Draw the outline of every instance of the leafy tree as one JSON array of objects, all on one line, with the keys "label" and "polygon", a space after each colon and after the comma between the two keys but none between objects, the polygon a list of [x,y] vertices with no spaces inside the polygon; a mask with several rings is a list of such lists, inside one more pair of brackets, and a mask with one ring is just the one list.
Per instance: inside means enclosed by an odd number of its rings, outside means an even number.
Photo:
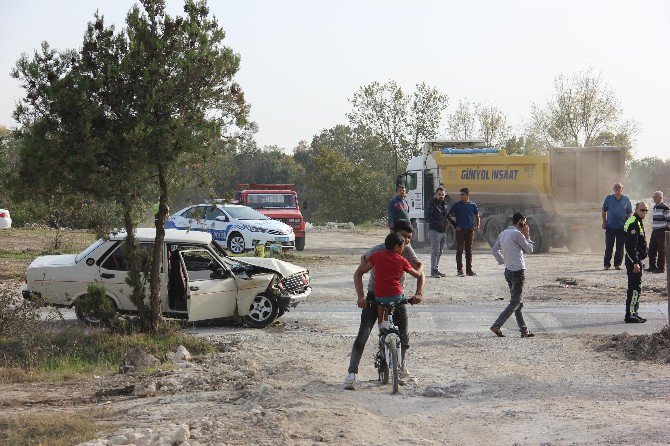
[{"label": "leafy tree", "polygon": [[[616,140],[626,142],[629,148],[635,132],[634,123],[622,121],[622,108],[613,90],[603,82],[600,75],[593,73],[591,68],[571,75],[559,74],[554,80],[554,94],[543,107],[533,104],[531,112],[531,123],[529,132],[542,139],[544,147],[559,146],[586,147],[599,145],[604,139],[608,141]],[[611,139],[606,135],[618,135]]]},{"label": "leafy tree", "polygon": [[[225,35],[215,18],[211,17],[205,1],[186,0],[184,6],[185,16],[172,17],[166,14],[164,0],[141,0],[142,8],[134,6],[127,15],[125,28],[117,33],[113,27],[107,27],[99,13],[88,26],[81,50],[55,52],[45,43],[32,60],[23,55],[12,74],[22,82],[27,95],[16,108],[15,116],[22,125],[22,179],[28,184],[37,183],[36,192],[57,190],[64,195],[84,192],[96,198],[112,198],[122,204],[130,259],[135,258],[129,276],[134,290],[133,297],[147,329],[157,331],[160,321],[160,267],[162,263],[163,223],[167,216],[170,185],[191,179],[181,171],[190,159],[202,160],[214,155],[215,142],[234,127],[245,127],[248,110],[241,89],[232,79],[239,68],[240,57],[222,43]],[[147,198],[158,197],[159,210],[156,216],[156,239],[149,274],[149,308],[144,307],[144,288],[140,268],[143,263],[133,235],[139,213]]]},{"label": "leafy tree", "polygon": [[473,109],[474,107],[466,100],[460,100],[457,109],[448,116],[448,132],[452,138],[463,140],[470,140],[474,138],[477,131],[476,128],[476,117]]},{"label": "leafy tree", "polygon": [[485,104],[477,104],[475,107],[475,115],[479,130],[480,135],[489,147],[499,147],[508,139],[511,133],[511,128],[507,122],[507,116],[499,109],[495,105]]},{"label": "leafy tree", "polygon": [[384,142],[384,151],[388,151],[393,156],[394,164],[394,176],[399,172],[399,162],[408,160],[411,156],[419,151],[419,141],[434,137],[439,126],[441,114],[447,105],[447,97],[435,88],[428,87],[424,84],[418,84],[415,92],[410,96],[406,95],[393,80],[383,84],[376,82],[360,87],[350,100],[352,111],[346,115],[352,128],[364,128]]},{"label": "leafy tree", "polygon": [[633,160],[626,164],[626,182],[625,187],[631,197],[636,200],[650,197],[654,191],[659,190],[663,192],[665,197],[670,196],[670,159],[664,160],[658,157],[647,157],[639,159]]},{"label": "leafy tree", "polygon": [[531,134],[526,136],[512,136],[505,141],[500,147],[506,150],[507,154],[522,155],[540,155],[545,153],[540,142],[533,138]]},{"label": "leafy tree", "polygon": [[313,158],[314,170],[307,178],[307,184],[313,192],[314,199],[319,203],[318,209],[314,215],[314,219],[318,222],[333,221],[349,221],[356,223],[381,218],[385,213],[386,202],[391,194],[393,181],[379,173],[371,171],[362,166],[353,164],[341,154],[333,150],[323,149]]},{"label": "leafy tree", "polygon": [[442,120],[442,115],[448,104],[448,98],[435,87],[431,87],[422,82],[416,85],[416,89],[412,94],[408,119],[409,129],[409,144],[412,149],[412,155],[416,156],[420,153],[421,143],[426,140],[435,139]]}]

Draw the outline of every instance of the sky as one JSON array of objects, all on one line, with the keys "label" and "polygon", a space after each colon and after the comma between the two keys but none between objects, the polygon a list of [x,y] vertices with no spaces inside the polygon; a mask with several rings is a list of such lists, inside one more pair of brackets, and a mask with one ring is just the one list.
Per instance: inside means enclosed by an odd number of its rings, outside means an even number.
[{"label": "sky", "polygon": [[[277,145],[290,151],[302,140],[309,141],[322,130],[347,123],[346,114],[351,108],[349,100],[360,87],[375,81],[395,80],[408,93],[421,81],[446,93],[450,101],[446,113],[453,112],[460,99],[496,104],[519,131],[530,112],[531,103],[544,104],[552,94],[555,75],[575,73],[590,68],[614,91],[624,111],[623,118],[637,122],[634,150],[635,157],[656,156],[670,158],[667,130],[670,99],[670,1],[635,0],[525,1],[365,0],[209,0],[209,6],[226,33],[225,43],[241,56],[241,68],[236,77],[251,105],[251,117],[260,127],[255,137],[259,145]],[[86,25],[97,9],[120,30],[133,0],[0,0],[0,117],[0,125],[16,127],[12,112],[23,91],[9,73],[22,53],[31,54],[45,40],[55,49],[80,48]],[[181,14],[183,1],[166,0],[170,14]],[[446,137],[446,118],[439,132]]]}]

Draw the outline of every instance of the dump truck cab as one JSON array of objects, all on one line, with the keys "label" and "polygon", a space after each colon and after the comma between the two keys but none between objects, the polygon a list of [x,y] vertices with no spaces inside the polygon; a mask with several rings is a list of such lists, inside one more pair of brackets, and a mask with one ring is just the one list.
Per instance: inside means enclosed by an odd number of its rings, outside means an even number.
[{"label": "dump truck cab", "polygon": [[252,208],[270,218],[276,220],[278,220],[292,227],[295,235],[295,248],[299,251],[304,250],[305,244],[305,221],[300,209],[297,193],[297,188],[295,184],[275,184],[253,183],[238,183],[236,186],[235,199],[238,203]]}]

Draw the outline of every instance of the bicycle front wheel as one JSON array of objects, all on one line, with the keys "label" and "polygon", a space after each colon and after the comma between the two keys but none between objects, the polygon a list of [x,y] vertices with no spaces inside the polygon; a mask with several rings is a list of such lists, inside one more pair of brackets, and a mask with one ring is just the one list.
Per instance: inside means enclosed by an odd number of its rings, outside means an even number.
[{"label": "bicycle front wheel", "polygon": [[379,381],[383,384],[388,384],[389,380],[389,368],[386,362],[385,355],[382,349],[378,354],[378,367]]},{"label": "bicycle front wheel", "polygon": [[397,394],[399,389],[399,380],[398,353],[398,349],[393,346],[390,350],[390,363],[388,366],[389,372],[391,376],[392,380],[393,390],[393,394]]}]

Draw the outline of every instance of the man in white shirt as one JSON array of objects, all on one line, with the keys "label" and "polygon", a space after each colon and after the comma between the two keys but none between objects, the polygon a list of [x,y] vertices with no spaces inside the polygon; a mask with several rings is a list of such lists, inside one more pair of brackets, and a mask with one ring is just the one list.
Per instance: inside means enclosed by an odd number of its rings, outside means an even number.
[{"label": "man in white shirt", "polygon": [[522,295],[524,280],[525,263],[523,253],[533,253],[533,243],[530,238],[529,229],[524,215],[520,213],[515,213],[510,226],[501,233],[492,249],[492,253],[499,263],[505,265],[505,278],[509,286],[511,297],[510,302],[490,328],[493,333],[500,337],[505,337],[500,328],[514,312],[522,338],[535,336],[527,328],[522,315],[523,302]]}]

